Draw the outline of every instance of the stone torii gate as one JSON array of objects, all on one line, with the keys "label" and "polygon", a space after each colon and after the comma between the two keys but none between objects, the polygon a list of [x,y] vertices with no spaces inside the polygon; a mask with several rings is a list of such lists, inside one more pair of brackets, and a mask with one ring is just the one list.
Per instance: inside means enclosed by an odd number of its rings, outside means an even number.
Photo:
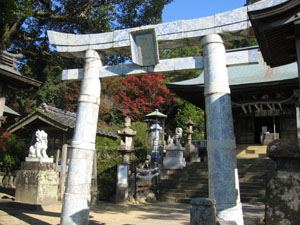
[{"label": "stone torii gate", "polygon": [[[251,25],[248,19],[247,12],[273,6],[282,3],[288,0],[264,0],[255,4],[227,12],[208,17],[184,21],[178,21],[115,31],[106,33],[79,35],[48,31],[49,42],[62,54],[75,57],[85,58],[85,65],[84,69],[63,70],[63,80],[81,79],[81,89],[78,104],[76,125],[71,146],[72,150],[68,176],[61,217],[61,224],[88,224],[90,197],[90,192],[93,158],[95,150],[95,140],[101,89],[100,78],[123,75],[134,75],[146,73],[157,73],[204,68],[205,76],[205,92],[207,123],[207,141],[209,176],[209,197],[216,200],[217,216],[220,220],[234,221],[239,225],[244,225],[240,198],[238,177],[235,150],[235,139],[233,129],[230,96],[226,66],[253,63],[257,62],[257,51],[253,50],[228,53],[226,55],[222,37],[228,40],[252,36]],[[199,56],[182,58],[159,60],[158,49],[162,49],[199,44],[203,45],[203,57]],[[103,66],[101,61],[104,56],[131,52],[133,63],[113,66]]]}]

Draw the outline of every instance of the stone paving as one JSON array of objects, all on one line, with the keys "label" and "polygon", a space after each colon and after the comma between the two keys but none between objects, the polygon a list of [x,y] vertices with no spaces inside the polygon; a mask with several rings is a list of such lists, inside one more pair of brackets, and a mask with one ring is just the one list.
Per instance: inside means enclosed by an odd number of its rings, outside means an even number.
[{"label": "stone paving", "polygon": [[[190,220],[190,211],[191,205],[187,204],[165,203],[156,202],[158,203],[137,204],[119,205],[106,202],[99,202],[91,207],[89,225],[152,225],[156,224],[161,225],[188,225]],[[42,225],[57,225],[60,221],[61,204],[45,206],[41,208],[34,208],[27,205],[15,203],[10,196],[1,194],[0,197],[0,225],[23,225],[27,224]],[[245,225],[259,225],[264,215],[264,205],[260,203],[243,204]]]}]

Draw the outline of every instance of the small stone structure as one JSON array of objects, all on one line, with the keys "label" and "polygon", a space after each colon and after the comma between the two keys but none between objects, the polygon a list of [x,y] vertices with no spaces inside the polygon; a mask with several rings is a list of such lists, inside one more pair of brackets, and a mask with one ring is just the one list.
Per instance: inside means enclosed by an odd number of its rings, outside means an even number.
[{"label": "small stone structure", "polygon": [[58,173],[53,162],[53,158],[48,158],[46,153],[47,145],[47,134],[43,131],[36,131],[36,143],[30,147],[29,153],[29,157],[25,157],[25,162],[22,162],[21,166],[21,170],[17,171],[16,180],[16,189],[15,200],[19,202],[31,204],[38,204],[42,205],[56,203],[58,199],[58,192],[59,178]]},{"label": "small stone structure", "polygon": [[268,146],[267,151],[267,155],[276,162],[277,169],[273,173],[269,175],[267,184],[266,193],[266,225],[279,224],[299,224],[300,218],[299,209],[300,211],[300,150],[297,146],[297,140],[291,141],[279,140],[271,142]]},{"label": "small stone structure", "polygon": [[188,161],[195,162],[200,162],[200,157],[198,156],[198,152],[197,152],[195,147],[192,143],[193,126],[194,124],[191,119],[190,117],[189,120],[184,124],[188,125],[186,132],[188,135],[187,139],[188,141],[186,145],[185,146],[184,156]]},{"label": "small stone structure", "polygon": [[[173,139],[169,136],[168,140],[168,144],[166,147],[166,155],[163,160],[163,164],[165,169],[182,169],[185,167],[186,163],[184,156],[183,158],[184,147],[181,146],[180,140],[182,136],[182,128],[176,128],[175,133],[176,133]],[[174,145],[173,141],[175,137],[175,143]]]},{"label": "small stone structure", "polygon": [[118,150],[122,155],[123,161],[121,165],[118,165],[117,175],[116,194],[116,202],[119,203],[123,203],[127,201],[128,195],[129,180],[130,174],[129,166],[130,164],[130,155],[134,150],[133,142],[133,138],[136,134],[136,130],[135,132],[131,127],[131,120],[128,116],[125,119],[124,127],[123,129],[118,131],[118,133],[121,138],[120,148]]},{"label": "small stone structure", "polygon": [[196,198],[191,201],[192,207],[190,213],[191,214],[190,221],[190,225],[216,225],[216,206],[215,208],[216,203],[215,200],[207,198]]}]

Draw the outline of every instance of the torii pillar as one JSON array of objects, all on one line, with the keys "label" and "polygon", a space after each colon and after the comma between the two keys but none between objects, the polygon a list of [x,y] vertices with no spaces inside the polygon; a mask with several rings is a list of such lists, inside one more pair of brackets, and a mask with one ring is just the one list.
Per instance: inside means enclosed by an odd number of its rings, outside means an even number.
[{"label": "torii pillar", "polygon": [[98,115],[100,103],[100,96],[101,86],[99,76],[99,71],[102,66],[100,57],[96,51],[92,50],[88,50],[85,54],[85,59],[84,76],[81,82],[81,88],[78,103],[76,124],[71,146],[71,152],[69,169],[62,209],[61,220],[61,225],[87,225],[89,216],[89,208],[91,197],[90,193],[92,170],[95,151],[95,140],[97,127]]},{"label": "torii pillar", "polygon": [[209,198],[216,200],[217,220],[235,221],[237,225],[244,225],[242,207],[240,200],[240,195],[236,156],[235,145],[230,94],[226,64],[225,48],[222,38],[217,34],[206,35],[202,40],[204,63],[205,99],[207,138],[208,165],[209,175]]}]

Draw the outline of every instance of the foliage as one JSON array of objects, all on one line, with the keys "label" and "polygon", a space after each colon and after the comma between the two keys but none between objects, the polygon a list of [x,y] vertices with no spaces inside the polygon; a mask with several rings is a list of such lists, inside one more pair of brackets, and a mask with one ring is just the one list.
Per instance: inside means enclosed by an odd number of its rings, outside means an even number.
[{"label": "foliage", "polygon": [[[193,135],[193,139],[195,140],[204,139],[204,133],[205,125],[204,112],[203,110],[188,102],[184,100],[180,99],[176,99],[176,100],[178,104],[178,111],[175,117],[176,128],[177,127],[182,127],[184,131],[187,129],[187,125],[185,123],[189,118],[190,116],[194,124],[193,127],[194,132]],[[185,131],[183,135],[186,135]]]},{"label": "foliage", "polygon": [[[201,46],[189,46],[185,47],[180,47],[172,49],[165,49],[160,51],[160,57],[164,59],[171,58],[188,57],[197,56],[201,56],[202,52],[202,50]],[[163,82],[174,82],[191,79],[196,77],[200,75],[201,70],[191,70],[193,71],[174,72],[166,73],[166,80]]]},{"label": "foliage", "polygon": [[62,83],[60,86],[60,88],[58,92],[59,94],[59,98],[56,99],[55,103],[58,108],[62,108],[69,111],[76,112],[77,107],[77,103],[80,92],[80,82],[78,81],[70,81],[72,82]]},{"label": "foliage", "polygon": [[[80,34],[108,32],[120,28],[125,28],[157,23],[161,21],[162,10],[165,4],[167,4],[173,0],[130,0],[126,1],[120,0],[44,0],[0,0],[0,48],[15,53],[22,53],[24,58],[19,66],[20,72],[24,75],[44,82],[43,86],[38,91],[32,90],[10,89],[7,104],[22,114],[27,113],[32,110],[43,102],[49,103],[57,107],[71,111],[75,111],[77,103],[77,98],[79,91],[79,86],[77,82],[61,83],[61,75],[62,69],[71,68],[83,68],[83,60],[79,59],[75,60],[62,57],[50,47],[46,31],[51,30],[63,32]],[[97,148],[101,148],[99,159],[98,169],[100,182],[100,190],[106,186],[105,182],[110,183],[111,179],[115,179],[116,173],[111,173],[120,160],[116,151],[119,142],[97,138]],[[100,118],[104,118],[104,123],[115,122],[120,122],[121,119],[116,112],[118,111],[108,95],[104,93],[101,101],[103,106],[100,110]],[[110,65],[126,61],[126,56],[114,56],[112,57],[106,57],[105,63]],[[11,168],[19,162],[14,162],[10,159],[7,159]],[[99,191],[105,196],[110,190],[106,189],[105,191]],[[155,102],[162,102],[163,100],[152,97]]]},{"label": "foliage", "polygon": [[[120,145],[120,139],[116,140],[112,140],[108,138],[102,137],[97,137],[96,142],[96,149],[98,149],[98,178],[99,198],[102,200],[110,200],[108,197],[115,196],[117,177],[117,165],[122,162],[120,155],[117,150]],[[131,172],[137,164],[145,160],[146,156],[147,140],[147,124],[142,122],[133,122],[131,128],[136,131],[137,135],[133,138],[135,150],[131,158]],[[110,128],[104,127],[105,130],[112,131]]]},{"label": "foliage", "polygon": [[134,155],[135,155],[134,161],[133,163],[137,164],[144,161],[146,159],[147,151],[148,133],[147,129],[147,125],[146,123],[137,121],[132,123],[131,128],[136,131],[136,135],[133,140],[134,145],[135,149]]},{"label": "foliage", "polygon": [[122,28],[138,27],[139,26],[143,25],[156,24],[161,22],[161,15],[164,6],[169,3],[173,1],[174,0],[155,0],[149,1],[133,0],[130,0],[126,1],[120,1],[120,3],[118,9],[119,10],[123,12],[118,14],[117,19]]},{"label": "foliage", "polygon": [[[24,58],[19,66],[22,74],[41,81],[45,83],[38,93],[32,91],[25,95],[22,90],[14,90],[9,93],[9,99],[13,99],[7,104],[15,106],[15,110],[22,114],[27,112],[26,108],[30,104],[32,108],[37,106],[42,102],[51,103],[56,106],[65,109],[72,109],[76,108],[76,103],[70,97],[58,92],[59,89],[64,89],[65,94],[70,92],[67,88],[71,89],[75,87],[71,85],[63,85],[60,78],[62,69],[69,68],[79,68],[83,67],[83,59],[68,59],[63,57],[59,54],[49,47],[49,43],[46,31],[51,30],[72,33],[82,33],[80,34],[108,32],[120,28],[137,26],[160,22],[163,6],[173,0],[157,0],[153,1],[143,0],[131,0],[127,1],[117,0],[101,0],[97,1],[81,0],[11,0],[0,0],[0,48],[15,53],[22,53]],[[124,56],[106,57],[106,64],[111,64],[124,62]],[[63,97],[63,101],[58,100]]]},{"label": "foliage", "polygon": [[[98,182],[99,198],[102,200],[110,200],[109,197],[115,195],[115,191],[117,178],[117,169],[116,171],[117,165],[121,163],[121,158],[117,150],[120,144],[120,140],[114,140],[104,137],[100,137],[96,136],[96,146],[98,158],[97,165],[98,178]],[[114,131],[107,127],[101,127],[108,131],[112,132]]]},{"label": "foliage", "polygon": [[163,80],[165,76],[162,74],[151,75],[151,74],[136,76],[129,76],[125,78],[120,79],[118,87],[114,91],[114,95],[111,97],[117,102],[123,116],[127,116],[134,120],[139,120],[144,119],[145,115],[157,109],[158,109],[162,112],[164,112],[172,102],[174,97],[170,92],[163,84]]},{"label": "foliage", "polygon": [[238,40],[228,41],[225,43],[226,47],[226,49],[233,49],[246,47],[253,46],[258,46],[258,44],[256,38],[252,37],[254,38],[250,38]]},{"label": "foliage", "polygon": [[24,149],[27,149],[24,140],[20,139],[16,136],[8,132],[4,132],[0,137],[0,171],[4,171],[7,173],[14,170],[19,169],[22,161],[24,161],[25,157],[25,153]]}]

